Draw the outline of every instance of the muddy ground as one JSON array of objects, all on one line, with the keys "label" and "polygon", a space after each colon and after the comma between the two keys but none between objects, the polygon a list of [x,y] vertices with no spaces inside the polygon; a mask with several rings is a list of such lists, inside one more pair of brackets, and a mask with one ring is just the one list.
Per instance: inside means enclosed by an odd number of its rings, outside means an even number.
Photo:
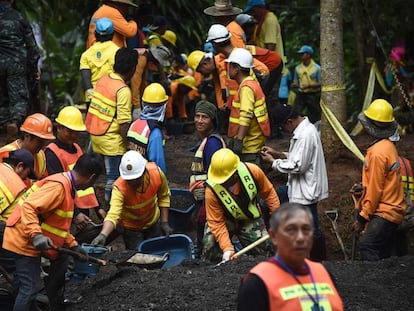
[{"label": "muddy ground", "polygon": [[[124,266],[117,264],[130,256],[131,252],[122,250],[122,243],[115,241],[112,251],[105,258],[108,262],[107,266],[101,267],[97,275],[89,277],[78,283],[68,282],[65,295],[72,303],[66,310],[164,310],[235,310],[238,286],[243,275],[253,266],[266,258],[243,256],[237,260],[217,267],[197,259],[184,261],[181,265],[169,269],[153,270],[142,269],[135,266]],[[337,223],[339,228],[339,233],[344,243],[346,255],[349,259],[352,242],[351,226],[353,218],[353,203],[348,191],[354,183],[361,179],[361,162],[344,148],[340,159],[327,164],[329,177],[330,197],[319,204],[319,216],[322,230],[325,235],[327,243],[327,260],[324,264],[333,276],[345,305],[345,310],[412,310],[414,303],[414,256],[393,257],[379,262],[367,262],[344,260],[345,256],[339,244],[325,211],[338,211]],[[169,138],[165,146],[167,162],[167,174],[171,188],[181,188],[186,189],[193,152],[186,151],[198,142],[197,134],[188,134]],[[398,148],[401,154],[414,161],[413,134],[409,134],[401,139]],[[272,172],[269,168],[265,168],[267,174],[276,187],[282,185],[286,180],[285,176]],[[281,150],[287,150],[289,142],[288,136],[281,139],[271,139],[268,144]],[[188,200],[172,198],[174,207],[185,210],[188,206]],[[363,153],[368,141],[366,137],[362,136],[354,139]],[[183,232],[194,238],[194,233],[190,223]],[[97,186],[98,191],[103,192],[104,183],[100,182]],[[414,243],[410,242],[409,253],[414,254]]]},{"label": "muddy ground", "polygon": [[[101,268],[97,275],[89,278],[78,284],[69,283],[67,290],[68,298],[77,302],[69,310],[235,310],[237,291],[242,276],[253,266],[266,258],[244,256],[233,262],[229,262],[217,268],[197,259],[185,261],[180,265],[166,270],[149,270],[136,267],[127,267],[114,264],[126,256],[125,252],[119,251],[109,256],[109,265]],[[353,203],[348,191],[354,183],[361,179],[361,162],[345,149],[340,159],[328,164],[330,198],[320,203],[320,223],[327,240],[327,259],[324,263],[333,276],[343,300],[346,310],[412,310],[414,303],[413,287],[414,281],[414,256],[394,257],[378,262],[360,262],[357,255],[356,261],[344,260],[345,256],[350,257],[352,241],[351,226],[353,218]],[[187,188],[190,163],[194,153],[185,150],[196,144],[198,138],[195,134],[172,137],[166,142],[167,172],[171,188]],[[414,160],[413,135],[409,134],[402,139],[398,146],[401,155]],[[333,210],[338,212],[337,222],[345,247],[345,255],[341,248],[332,228],[332,224],[324,212]],[[285,176],[273,172],[269,169],[265,169],[271,181],[277,186],[282,185],[285,181]],[[269,145],[282,150],[287,150],[289,142],[288,138],[269,140]],[[354,139],[363,153],[368,143],[367,137],[362,136]],[[411,241],[409,250],[413,253],[414,245]],[[180,200],[173,200],[174,204],[180,204]],[[187,206],[175,206],[183,209]]]}]

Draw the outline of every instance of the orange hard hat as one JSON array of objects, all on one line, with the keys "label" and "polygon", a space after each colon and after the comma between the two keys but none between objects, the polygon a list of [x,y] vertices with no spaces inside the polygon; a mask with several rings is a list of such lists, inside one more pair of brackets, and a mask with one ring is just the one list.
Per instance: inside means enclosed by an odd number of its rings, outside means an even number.
[{"label": "orange hard hat", "polygon": [[51,140],[56,138],[53,134],[53,127],[52,123],[50,119],[44,115],[40,113],[36,113],[28,116],[20,128],[21,132],[22,131],[44,139]]}]

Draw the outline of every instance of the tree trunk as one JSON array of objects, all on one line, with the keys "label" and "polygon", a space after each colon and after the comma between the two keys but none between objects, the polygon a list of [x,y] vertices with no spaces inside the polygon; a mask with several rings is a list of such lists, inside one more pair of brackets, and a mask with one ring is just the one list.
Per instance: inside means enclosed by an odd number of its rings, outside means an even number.
[{"label": "tree trunk", "polygon": [[[321,70],[321,77],[322,91],[321,98],[325,104],[333,113],[342,125],[345,126],[347,118],[346,109],[345,84],[344,75],[343,31],[342,0],[322,0],[320,5],[321,15],[320,27],[321,31],[320,48]],[[326,158],[336,158],[339,152],[342,148],[342,144],[324,116],[323,115],[321,127],[322,139]]]}]

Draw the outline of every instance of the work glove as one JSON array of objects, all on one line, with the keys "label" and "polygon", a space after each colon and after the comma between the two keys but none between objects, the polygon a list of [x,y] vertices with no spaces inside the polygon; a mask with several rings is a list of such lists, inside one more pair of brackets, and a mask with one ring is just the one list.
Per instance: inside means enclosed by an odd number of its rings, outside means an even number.
[{"label": "work glove", "polygon": [[141,112],[141,108],[134,108],[132,112],[132,117],[133,121],[134,121],[140,118]]},{"label": "work glove", "polygon": [[225,262],[231,260],[233,255],[234,255],[234,251],[230,250],[228,250],[224,252],[222,258],[222,262]]},{"label": "work glove", "polygon": [[95,89],[92,88],[88,89],[85,91],[87,99],[88,99],[90,102],[93,96],[94,90]]},{"label": "work glove", "polygon": [[173,233],[173,229],[169,226],[168,222],[160,222],[160,227],[162,232],[164,236],[169,237],[169,235]]},{"label": "work glove", "polygon": [[239,156],[243,155],[242,154],[243,145],[243,141],[238,139],[235,139],[234,141],[233,148],[233,152]]},{"label": "work glove", "polygon": [[51,239],[49,237],[45,236],[42,234],[38,234],[33,237],[32,242],[34,246],[37,250],[43,251],[48,249],[52,247],[53,243]]},{"label": "work glove", "polygon": [[93,245],[105,245],[106,241],[106,237],[107,238],[104,234],[100,233],[91,243]]},{"label": "work glove", "polygon": [[81,246],[77,245],[78,246],[74,246],[69,249],[73,251],[74,251],[78,253],[79,253],[84,256],[88,256],[88,254]]}]

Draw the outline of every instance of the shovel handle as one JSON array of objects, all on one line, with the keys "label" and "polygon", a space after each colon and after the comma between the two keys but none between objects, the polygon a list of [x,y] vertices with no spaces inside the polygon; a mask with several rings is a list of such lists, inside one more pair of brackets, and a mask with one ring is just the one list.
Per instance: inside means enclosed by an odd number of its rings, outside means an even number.
[{"label": "shovel handle", "polygon": [[264,242],[269,239],[269,236],[270,235],[266,234],[259,239],[245,247],[236,253],[232,256],[232,259],[236,259],[247,252]]},{"label": "shovel handle", "polygon": [[96,258],[91,256],[80,253],[66,248],[58,247],[54,245],[52,245],[52,249],[53,249],[59,252],[73,256],[73,257],[82,261],[92,262],[101,266],[105,266],[106,265],[106,261],[101,259]]}]

